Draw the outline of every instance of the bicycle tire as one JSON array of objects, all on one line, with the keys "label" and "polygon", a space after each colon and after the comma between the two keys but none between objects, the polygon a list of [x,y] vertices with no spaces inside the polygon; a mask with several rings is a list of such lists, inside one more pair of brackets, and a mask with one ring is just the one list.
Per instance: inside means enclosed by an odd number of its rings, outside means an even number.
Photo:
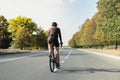
[{"label": "bicycle tire", "polygon": [[55,65],[54,52],[52,50],[49,57],[49,61],[50,71],[53,72],[54,72],[55,66]]}]

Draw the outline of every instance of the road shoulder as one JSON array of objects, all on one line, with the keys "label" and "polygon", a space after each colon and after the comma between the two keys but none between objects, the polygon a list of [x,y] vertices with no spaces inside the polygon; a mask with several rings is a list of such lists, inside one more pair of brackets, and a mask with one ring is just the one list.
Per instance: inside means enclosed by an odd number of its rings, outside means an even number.
[{"label": "road shoulder", "polygon": [[89,53],[94,53],[99,55],[103,55],[106,56],[120,59],[120,50],[108,49],[80,49],[78,50],[84,51],[91,52]]}]

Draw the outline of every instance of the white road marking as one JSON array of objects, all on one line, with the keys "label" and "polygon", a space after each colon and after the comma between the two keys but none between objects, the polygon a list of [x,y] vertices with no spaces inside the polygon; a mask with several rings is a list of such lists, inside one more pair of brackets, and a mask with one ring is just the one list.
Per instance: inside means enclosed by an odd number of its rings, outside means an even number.
[{"label": "white road marking", "polygon": [[27,57],[20,57],[18,58],[13,58],[0,60],[0,62],[3,62],[15,60],[25,58]]},{"label": "white road marking", "polygon": [[61,61],[61,63],[64,63],[64,61]]},{"label": "white road marking", "polygon": [[[30,57],[38,55],[38,54],[35,55],[36,54],[31,55],[22,57],[15,58],[5,59],[0,60],[0,62],[4,62],[9,61],[16,60],[24,58]],[[41,55],[46,54],[44,53],[40,54],[39,55]]]},{"label": "white road marking", "polygon": [[70,56],[71,52],[71,50],[65,58],[66,59]]},{"label": "white road marking", "polygon": [[67,58],[68,60],[68,58],[70,55],[72,51],[71,50],[65,58],[66,59],[60,62],[63,63],[64,63]]}]

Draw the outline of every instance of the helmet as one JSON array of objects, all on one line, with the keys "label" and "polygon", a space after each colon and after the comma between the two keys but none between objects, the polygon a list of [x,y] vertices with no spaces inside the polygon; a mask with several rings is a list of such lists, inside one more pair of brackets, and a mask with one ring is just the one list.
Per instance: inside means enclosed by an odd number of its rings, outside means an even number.
[{"label": "helmet", "polygon": [[57,24],[56,22],[52,22],[52,26],[55,26],[56,28]]}]

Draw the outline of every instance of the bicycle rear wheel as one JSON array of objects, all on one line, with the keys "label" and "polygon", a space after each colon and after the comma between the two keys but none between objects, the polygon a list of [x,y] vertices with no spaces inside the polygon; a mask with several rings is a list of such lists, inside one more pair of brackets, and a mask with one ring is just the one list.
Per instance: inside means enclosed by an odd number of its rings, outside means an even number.
[{"label": "bicycle rear wheel", "polygon": [[51,73],[52,72],[54,72],[55,66],[55,61],[54,54],[53,50],[50,54],[49,59],[49,64]]}]

